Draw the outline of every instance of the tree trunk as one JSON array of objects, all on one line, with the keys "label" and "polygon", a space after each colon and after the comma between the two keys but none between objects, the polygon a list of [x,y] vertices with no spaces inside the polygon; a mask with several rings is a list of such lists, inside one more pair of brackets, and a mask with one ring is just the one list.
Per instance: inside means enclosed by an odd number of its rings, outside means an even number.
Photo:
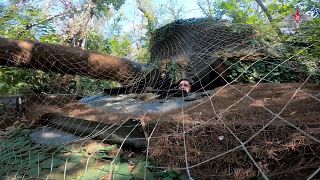
[{"label": "tree trunk", "polygon": [[282,33],[280,29],[273,24],[272,24],[274,20],[268,10],[265,6],[262,0],[255,0],[262,10],[267,17],[270,23],[279,36],[283,34]]},{"label": "tree trunk", "polygon": [[90,76],[97,79],[107,79],[126,84],[132,82],[142,71],[145,67],[144,64],[137,63],[126,59],[87,51],[77,48],[58,45],[44,44],[37,42],[14,40],[3,38],[0,37],[0,66],[11,66],[16,67],[38,69],[47,72],[54,72],[64,74],[73,74],[86,76]]}]

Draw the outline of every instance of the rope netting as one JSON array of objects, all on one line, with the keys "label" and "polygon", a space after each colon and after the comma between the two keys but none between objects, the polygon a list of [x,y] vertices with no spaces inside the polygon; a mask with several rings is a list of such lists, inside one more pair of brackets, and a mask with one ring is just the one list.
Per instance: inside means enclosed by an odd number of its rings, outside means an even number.
[{"label": "rope netting", "polygon": [[[307,72],[297,60],[314,47],[313,43],[283,58],[271,52],[270,46],[259,37],[257,32],[251,26],[224,22],[213,22],[207,19],[178,20],[157,30],[151,41],[151,62],[147,65],[111,57],[104,60],[103,55],[57,46],[22,43],[16,43],[16,49],[7,49],[7,56],[0,56],[1,65],[22,67],[63,74],[73,74],[101,79],[107,78],[120,82],[123,86],[106,89],[102,95],[99,88],[93,91],[95,95],[85,96],[77,94],[48,94],[32,92],[1,96],[0,167],[0,176],[9,178],[72,179],[80,178],[87,179],[159,179],[163,178],[180,179],[239,179],[253,177],[268,179],[289,178],[308,179],[319,178],[320,162],[319,108],[320,102],[319,84],[314,80],[318,75],[318,66],[314,66],[314,71]],[[190,88],[191,92],[180,86],[182,81]],[[247,83],[240,83],[249,76]]]}]

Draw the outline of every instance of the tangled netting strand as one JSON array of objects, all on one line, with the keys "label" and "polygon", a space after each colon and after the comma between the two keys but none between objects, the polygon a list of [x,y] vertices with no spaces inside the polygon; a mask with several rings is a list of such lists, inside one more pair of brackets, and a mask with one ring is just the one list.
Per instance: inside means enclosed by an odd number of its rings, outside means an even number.
[{"label": "tangled netting strand", "polygon": [[[278,63],[274,63],[272,69],[255,83],[243,88],[235,83],[245,72],[240,73],[236,78],[230,81],[226,76],[231,68],[242,60],[259,52],[264,52],[268,47],[261,43],[257,46],[252,45],[252,41],[256,39],[256,33],[250,26],[238,24],[230,24],[225,22],[213,23],[206,20],[195,21],[191,20],[172,23],[157,31],[152,41],[150,70],[137,73],[133,75],[115,72],[99,72],[100,74],[113,73],[122,79],[127,79],[126,84],[128,89],[124,92],[140,93],[151,87],[156,93],[164,90],[168,92],[161,102],[182,100],[182,105],[172,113],[162,112],[153,113],[143,112],[132,114],[124,110],[125,118],[120,121],[107,123],[99,122],[92,127],[85,120],[79,121],[85,125],[84,129],[89,129],[93,133],[79,136],[78,129],[73,132],[78,137],[71,143],[79,143],[82,148],[86,143],[106,132],[110,133],[97,141],[102,145],[113,139],[114,132],[124,127],[130,120],[140,117],[139,123],[134,124],[124,137],[123,141],[118,145],[107,171],[112,172],[119,163],[118,159],[125,149],[125,141],[139,141],[130,136],[142,126],[146,128],[146,141],[144,169],[143,179],[149,179],[148,171],[159,169],[181,170],[190,178],[218,178],[224,176],[235,176],[230,172],[237,173],[236,169],[225,172],[219,163],[230,160],[229,156],[243,156],[243,162],[231,162],[231,164],[240,164],[238,171],[246,171],[240,168],[254,169],[255,175],[268,179],[277,175],[275,171],[270,171],[258,156],[263,154],[264,149],[254,150],[254,146],[258,148],[269,148],[281,144],[288,135],[289,131],[304,137],[304,141],[313,141],[303,148],[319,147],[320,140],[316,133],[311,133],[304,125],[288,119],[287,111],[296,99],[309,97],[314,101],[308,105],[313,107],[319,105],[319,94],[308,90],[308,83],[315,74],[309,74],[300,83],[289,87],[290,92],[284,103],[275,108],[266,103],[271,97],[262,97],[257,96],[257,91],[264,91],[259,87],[268,88],[262,84],[276,69],[292,60],[313,46],[312,44],[302,49],[294,55]],[[54,173],[54,156],[70,142],[61,145],[53,151],[49,151],[47,147],[39,150],[34,157],[33,148],[27,149],[29,165],[22,162],[11,166],[10,161],[21,159],[21,153],[12,153],[22,148],[29,148],[22,145],[1,150],[3,144],[0,145],[1,155],[1,164],[7,163],[6,172],[1,174],[9,176],[13,174],[16,178],[28,178],[27,171],[34,168],[38,178],[49,178],[50,173]],[[181,79],[186,79],[199,86],[193,93],[201,93],[201,99],[191,103],[187,101],[189,97],[183,94],[179,97],[169,91],[178,87],[172,85]],[[315,178],[320,170],[320,160],[316,151],[313,159],[308,160],[314,164],[312,171],[303,177],[310,179]],[[50,172],[45,177],[41,177],[41,156],[47,153],[52,157],[49,161]],[[50,124],[43,128],[42,133],[52,129],[65,132],[59,125],[71,120],[62,116],[55,120],[55,125]],[[225,59],[220,55],[242,51],[248,53],[236,61],[225,63],[229,59]],[[44,99],[42,95],[31,93],[43,104],[57,104],[62,106],[66,104],[67,97],[61,98],[58,103],[48,99]],[[47,52],[37,52],[39,59],[50,52],[52,57],[61,62],[68,61],[66,57],[54,53],[57,49],[47,49]],[[254,126],[252,115],[244,114],[237,114],[237,110],[248,106],[247,114],[251,109],[260,119],[256,119],[258,125]],[[72,160],[68,158],[63,162],[63,178],[68,179],[68,167],[72,166]],[[30,104],[23,109],[33,113],[34,117],[40,118],[44,112],[38,111]],[[89,173],[90,162],[97,152],[93,152],[85,159],[84,174]],[[79,72],[79,65],[75,60],[68,63],[65,68],[69,68],[71,72],[75,71]],[[222,80],[222,86],[214,90],[207,91],[208,87],[218,79]],[[248,68],[257,63],[266,61],[271,57],[267,55],[252,62]],[[6,109],[1,121],[6,122],[5,118],[10,117],[12,110]],[[234,97],[231,102],[223,102],[223,96]],[[292,167],[301,166],[306,162],[297,162],[293,160]],[[268,83],[275,91],[270,94],[277,94],[276,83]],[[48,71],[55,67],[55,61],[46,66]],[[174,68],[174,77],[170,75],[169,66]],[[308,119],[308,108],[305,108],[304,118]],[[259,111],[252,104],[259,102]],[[270,156],[283,153],[275,150]],[[153,159],[157,161],[157,165],[148,163]],[[303,71],[294,67],[287,67],[295,71]],[[229,120],[237,116],[246,119],[241,119]],[[279,127],[279,137],[274,127]],[[253,129],[241,129],[248,125]],[[36,161],[36,168],[32,165],[31,161]],[[141,86],[141,82],[146,82],[146,76],[149,81]],[[131,101],[132,105],[141,101]],[[142,118],[152,118],[143,122]],[[281,164],[281,157],[279,157],[279,168]],[[75,101],[76,95],[70,98]],[[264,113],[264,117],[258,115]],[[211,80],[207,81],[208,75]],[[303,152],[299,150],[303,157]],[[138,86],[129,86],[133,84]],[[214,76],[210,76],[213,72]],[[165,82],[169,79],[169,83]]]}]

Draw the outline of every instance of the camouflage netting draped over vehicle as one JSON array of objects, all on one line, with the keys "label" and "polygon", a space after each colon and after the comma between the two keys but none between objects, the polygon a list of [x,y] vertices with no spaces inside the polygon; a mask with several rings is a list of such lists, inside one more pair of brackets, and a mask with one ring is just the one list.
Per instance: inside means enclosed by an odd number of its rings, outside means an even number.
[{"label": "camouflage netting draped over vehicle", "polygon": [[[262,42],[257,38],[257,34],[252,26],[244,24],[235,24],[225,21],[218,22],[207,18],[203,18],[199,19],[195,19],[179,20],[160,28],[153,34],[151,42],[151,62],[160,64],[162,68],[162,77],[166,76],[176,81],[180,79],[187,79],[194,83],[202,83],[202,85],[208,87],[220,85],[225,83],[227,66],[222,62],[226,60],[225,56],[231,53],[233,56],[237,56],[247,58],[258,55],[264,57],[269,55],[265,48],[262,49]],[[213,84],[207,84],[219,76],[222,76]]]},{"label": "camouflage netting draped over vehicle", "polygon": [[[70,47],[19,40],[13,40],[0,37],[0,65],[37,70],[54,73],[77,75],[75,85],[82,83],[80,78],[87,76],[103,80],[108,79],[121,83],[121,87],[107,86],[92,79],[86,79],[84,88],[90,88],[90,96],[79,93],[79,86],[70,94],[56,93],[54,83],[50,84],[49,80],[60,81],[54,76],[42,76],[34,80],[26,79],[26,83],[36,86],[44,84],[50,90],[32,91],[26,93],[0,96],[0,179],[187,179],[320,179],[320,127],[319,123],[320,109],[320,81],[314,81],[320,79],[319,66],[314,66],[313,72],[296,65],[306,58],[319,62],[318,39],[305,43],[305,36],[293,41],[278,41],[282,47],[298,42],[303,44],[302,48],[293,48],[291,53],[286,54],[284,47],[280,57],[273,52],[270,44],[276,46],[275,42],[263,41],[274,34],[260,34],[250,25],[219,22],[208,19],[190,19],[177,21],[156,30],[151,38],[150,47],[150,64],[144,64],[126,59]],[[17,83],[21,85],[19,78],[23,73],[11,73],[4,81],[11,82],[5,86]],[[192,92],[185,94],[177,82],[189,83],[180,79],[190,80]],[[9,72],[0,70],[0,75]]]}]

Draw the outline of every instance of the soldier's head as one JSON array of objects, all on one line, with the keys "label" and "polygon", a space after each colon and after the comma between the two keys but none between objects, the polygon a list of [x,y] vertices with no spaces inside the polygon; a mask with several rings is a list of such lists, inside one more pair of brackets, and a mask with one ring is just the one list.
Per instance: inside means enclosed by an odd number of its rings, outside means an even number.
[{"label": "soldier's head", "polygon": [[191,86],[190,82],[186,79],[182,79],[181,81],[180,79],[179,86],[179,90],[181,90],[185,93],[190,93],[191,91]]}]

